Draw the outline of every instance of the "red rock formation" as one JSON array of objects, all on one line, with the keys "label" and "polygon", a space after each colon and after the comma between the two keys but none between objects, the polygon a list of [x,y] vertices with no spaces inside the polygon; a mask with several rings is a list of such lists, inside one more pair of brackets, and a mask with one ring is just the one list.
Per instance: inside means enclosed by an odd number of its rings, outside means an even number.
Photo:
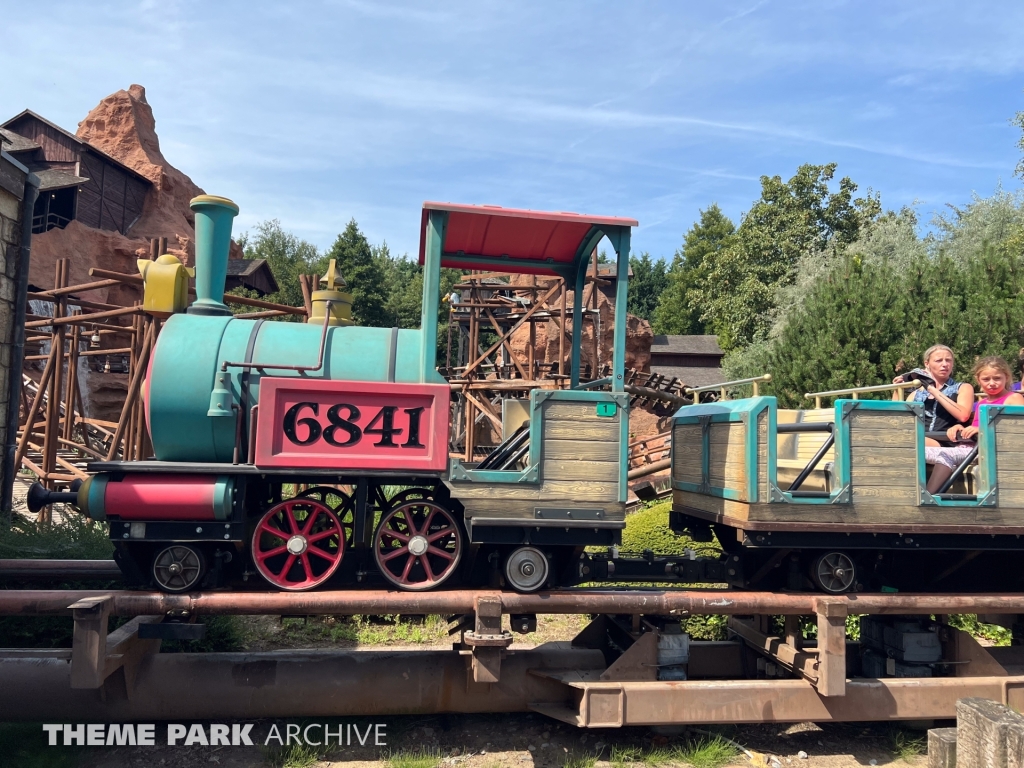
[{"label": "red rock formation", "polygon": [[[126,236],[115,231],[95,229],[73,220],[64,230],[57,228],[33,237],[29,282],[42,289],[53,288],[56,260],[70,258],[70,285],[81,284],[97,279],[88,275],[91,267],[133,274],[137,273],[136,259],[150,255],[150,238],[167,238],[169,251],[189,264],[194,254],[194,219],[188,201],[204,192],[189,177],[171,165],[161,152],[152,110],[141,85],[133,85],[103,99],[78,126],[77,136],[148,179],[152,184],[145,198],[142,215]],[[118,418],[127,388],[126,376],[114,374],[95,375],[83,364],[79,372],[87,416],[114,421]],[[84,294],[82,298],[126,306],[141,298],[141,291],[135,286],[123,285]],[[232,242],[232,258],[242,258],[241,248]]]},{"label": "red rock formation", "polygon": [[154,185],[147,196],[142,216],[129,233],[134,238],[168,237],[172,245],[177,241],[179,251],[189,252],[194,233],[194,218],[188,204],[191,198],[204,193],[187,175],[170,165],[161,152],[152,109],[146,100],[145,89],[133,83],[127,91],[121,90],[104,98],[78,126],[76,135],[148,179]]},{"label": "red rock formation", "polygon": [[[189,263],[194,253],[194,218],[188,204],[191,198],[204,193],[187,175],[172,166],[161,152],[152,109],[146,100],[145,89],[140,85],[131,85],[128,90],[120,90],[104,98],[78,126],[77,136],[148,179],[154,185],[147,194],[141,218],[131,229],[127,237],[113,231],[94,229],[73,221],[64,229],[55,229],[33,237],[30,282],[41,288],[49,288],[53,285],[55,261],[59,258],[71,257],[71,284],[89,282],[88,270],[95,267],[134,274],[137,270],[135,260],[150,253],[149,239],[163,237],[168,238],[168,250]],[[139,297],[133,288],[94,292],[87,298],[114,303],[124,303]],[[232,242],[232,258],[242,258],[241,249]]]}]

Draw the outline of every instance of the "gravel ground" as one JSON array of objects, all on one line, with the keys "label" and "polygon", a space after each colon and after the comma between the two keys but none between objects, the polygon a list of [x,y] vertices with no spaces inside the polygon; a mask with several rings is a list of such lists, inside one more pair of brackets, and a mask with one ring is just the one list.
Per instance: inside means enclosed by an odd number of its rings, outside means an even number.
[{"label": "gravel ground", "polygon": [[[678,729],[579,730],[538,715],[513,715],[403,717],[385,718],[387,747],[349,746],[316,755],[293,749],[287,753],[263,747],[125,747],[100,751],[85,757],[83,768],[189,768],[193,766],[219,766],[223,768],[252,768],[268,766],[358,768],[389,765],[393,768],[427,768],[431,766],[458,766],[466,768],[560,768],[568,763],[570,768],[684,765],[677,760],[650,758],[650,752],[664,751],[705,735]],[[925,732],[895,729],[892,725],[798,725],[739,726],[717,730],[752,753],[752,757],[739,753],[719,766],[806,766],[810,768],[851,768],[863,766],[924,766],[927,760],[907,745],[924,738]],[[617,751],[638,747],[648,753],[647,760],[641,755],[628,762],[614,760]],[[262,745],[271,723],[259,723],[254,731],[254,742]],[[904,745],[904,758],[893,752],[897,743]],[[423,761],[409,758],[417,753],[434,757]],[[157,742],[165,741],[159,728]]]}]

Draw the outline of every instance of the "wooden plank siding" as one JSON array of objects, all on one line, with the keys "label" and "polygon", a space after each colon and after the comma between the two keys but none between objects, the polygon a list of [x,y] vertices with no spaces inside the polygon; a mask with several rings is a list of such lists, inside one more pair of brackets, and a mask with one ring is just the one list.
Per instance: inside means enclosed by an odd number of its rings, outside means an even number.
[{"label": "wooden plank siding", "polygon": [[[709,480],[712,487],[725,489],[737,492],[743,500],[747,500],[747,474],[745,456],[745,446],[747,434],[746,424],[741,422],[720,422],[710,424],[708,437],[709,455]],[[735,456],[738,451],[740,456]]]},{"label": "wooden plank siding", "polygon": [[[850,452],[849,459],[852,501],[855,506],[895,503],[919,504],[919,491],[917,443],[918,419],[912,411],[883,411],[854,409],[848,416],[850,429]],[[877,450],[888,450],[890,462],[881,466],[874,457]]]},{"label": "wooden plank siding", "polygon": [[1002,414],[996,423],[995,433],[998,503],[1000,507],[1024,508],[1024,417],[1014,415]]},{"label": "wooden plank siding", "polygon": [[758,416],[757,423],[758,445],[757,477],[758,499],[749,501],[756,501],[764,503],[768,502],[771,497],[770,489],[769,454],[768,446],[769,432],[768,411],[762,411]]},{"label": "wooden plank siding", "polygon": [[40,145],[43,157],[48,161],[60,163],[74,163],[78,161],[80,143],[63,132],[30,115],[25,115],[6,125],[8,129],[35,142]]},{"label": "wooden plank siding", "polygon": [[541,445],[541,482],[536,484],[513,484],[473,482],[452,484],[452,494],[464,504],[466,517],[534,518],[537,505],[564,509],[602,509],[606,519],[624,519],[625,505],[618,501],[621,460],[621,435],[626,415],[620,412],[615,418],[596,416],[596,403],[549,400],[541,405],[542,428]]},{"label": "wooden plank siding", "polygon": [[675,424],[673,428],[672,444],[673,456],[673,479],[684,482],[700,484],[702,473],[702,456],[703,452],[701,428],[699,424]]}]

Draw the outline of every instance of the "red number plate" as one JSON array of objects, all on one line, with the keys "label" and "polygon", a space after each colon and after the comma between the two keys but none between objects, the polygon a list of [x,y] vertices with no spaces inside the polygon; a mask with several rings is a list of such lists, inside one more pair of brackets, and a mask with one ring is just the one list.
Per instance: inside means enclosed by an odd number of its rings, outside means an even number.
[{"label": "red number plate", "polygon": [[255,462],[260,467],[442,471],[447,468],[450,388],[446,385],[430,385],[275,378],[263,377],[260,383],[260,402],[258,411]]}]

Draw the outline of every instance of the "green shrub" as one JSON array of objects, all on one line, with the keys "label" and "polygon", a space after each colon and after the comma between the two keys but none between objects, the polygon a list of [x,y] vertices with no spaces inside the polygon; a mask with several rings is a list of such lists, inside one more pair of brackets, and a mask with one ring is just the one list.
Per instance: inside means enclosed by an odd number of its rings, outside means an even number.
[{"label": "green shrub", "polygon": [[658,554],[675,555],[683,555],[686,548],[706,547],[710,545],[695,544],[687,537],[676,534],[669,528],[668,520],[671,507],[671,501],[664,501],[647,506],[626,517],[626,526],[622,534],[621,551],[631,553],[641,553],[648,548]]},{"label": "green shrub", "polygon": [[47,525],[40,525],[21,515],[14,514],[10,528],[0,525],[0,558],[109,559],[113,557],[113,549],[106,524],[90,520],[78,514],[69,514],[59,522]]}]

